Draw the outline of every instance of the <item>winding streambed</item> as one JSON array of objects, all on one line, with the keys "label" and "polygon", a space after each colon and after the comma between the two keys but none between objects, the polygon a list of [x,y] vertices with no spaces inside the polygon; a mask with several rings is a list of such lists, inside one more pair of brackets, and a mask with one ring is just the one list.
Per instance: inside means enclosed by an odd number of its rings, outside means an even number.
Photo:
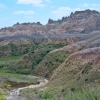
[{"label": "winding streambed", "polygon": [[6,97],[7,100],[25,100],[25,98],[20,96],[20,91],[27,88],[35,88],[40,87],[48,83],[48,80],[46,79],[43,80],[42,81],[41,79],[40,84],[32,85],[26,87],[20,88],[10,91]]}]

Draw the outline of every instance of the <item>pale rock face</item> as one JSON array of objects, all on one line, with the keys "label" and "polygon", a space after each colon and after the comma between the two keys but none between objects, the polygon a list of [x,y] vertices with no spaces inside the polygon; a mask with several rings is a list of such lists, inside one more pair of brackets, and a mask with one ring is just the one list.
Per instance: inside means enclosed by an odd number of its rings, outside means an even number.
[{"label": "pale rock face", "polygon": [[94,10],[86,10],[84,11],[76,11],[75,13],[71,13],[70,16],[66,17],[64,17],[60,20],[55,21],[51,19],[49,19],[47,24],[46,25],[42,25],[40,22],[34,23],[24,23],[20,24],[19,22],[11,27],[4,28],[0,29],[0,33],[1,37],[3,35],[11,35],[22,34],[26,34],[30,35],[37,32],[41,34],[53,34],[51,33],[55,34],[53,33],[58,34],[60,34],[68,32],[82,32],[80,31],[84,32],[82,31],[87,27],[93,27],[95,30],[95,27],[100,29],[100,13]]}]

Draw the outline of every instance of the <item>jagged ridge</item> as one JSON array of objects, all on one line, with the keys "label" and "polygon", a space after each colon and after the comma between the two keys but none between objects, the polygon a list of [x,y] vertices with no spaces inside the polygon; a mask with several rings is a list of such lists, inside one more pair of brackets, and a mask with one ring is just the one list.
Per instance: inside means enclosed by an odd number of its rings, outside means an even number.
[{"label": "jagged ridge", "polygon": [[20,24],[19,22],[11,27],[5,28],[7,27],[0,29],[0,34],[3,35],[11,35],[22,34],[26,34],[30,35],[34,33],[46,34],[50,34],[54,33],[59,34],[68,32],[71,33],[75,33],[79,32],[78,33],[82,32],[84,33],[83,29],[84,31],[86,27],[91,27],[95,28],[93,29],[94,31],[96,27],[97,28],[100,30],[100,23],[99,25],[100,19],[100,13],[94,10],[88,10],[90,9],[83,11],[76,11],[75,13],[71,13],[70,16],[66,17],[64,17],[60,20],[55,21],[51,19],[49,19],[47,24],[46,25],[42,25],[40,22],[34,23],[24,23]]}]

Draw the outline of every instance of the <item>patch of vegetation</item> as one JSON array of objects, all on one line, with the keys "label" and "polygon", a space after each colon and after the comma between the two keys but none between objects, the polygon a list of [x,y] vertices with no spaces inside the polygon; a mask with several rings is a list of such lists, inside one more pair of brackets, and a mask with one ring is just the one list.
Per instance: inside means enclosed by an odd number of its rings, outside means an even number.
[{"label": "patch of vegetation", "polygon": [[[8,68],[8,70],[12,70],[10,71],[14,73],[19,73],[19,67],[21,69],[20,74],[24,74],[23,73],[22,69],[29,69],[30,73],[28,74],[30,74],[32,70],[36,69],[36,68],[40,63],[41,62],[42,62],[46,55],[51,51],[57,48],[59,48],[63,46],[65,44],[40,44],[39,46],[39,43],[37,48],[35,48],[35,50],[31,52],[26,55],[23,56],[21,60],[18,61],[13,64],[10,64]],[[56,59],[56,62],[60,62],[60,64],[63,60],[64,59],[66,58],[65,54],[61,53],[63,54],[62,57],[60,53],[57,53],[56,55],[57,57],[57,54],[63,58],[59,58],[59,59],[55,57],[54,59]],[[52,65],[52,69],[55,69],[53,67]],[[56,66],[59,65],[58,63]]]},{"label": "patch of vegetation", "polygon": [[16,73],[21,74],[29,75],[31,72],[31,70],[29,69],[18,69],[16,72]]},{"label": "patch of vegetation", "polygon": [[71,88],[71,91],[74,92],[75,90],[75,88]]},{"label": "patch of vegetation", "polygon": [[89,71],[92,67],[93,62],[90,62],[86,63],[83,67],[82,74],[88,74]]},{"label": "patch of vegetation", "polygon": [[21,55],[19,56],[13,56],[4,58],[0,58],[0,61],[5,61],[14,60],[18,60],[23,56]]},{"label": "patch of vegetation", "polygon": [[0,46],[0,56],[1,58],[14,56],[18,56],[29,53],[30,52],[34,49],[32,48],[36,45],[30,44],[20,44],[16,45],[12,43],[8,43],[10,44],[4,46]]},{"label": "patch of vegetation", "polygon": [[[28,100],[33,100],[34,97],[34,100],[100,100],[100,87],[98,85],[94,85],[92,84],[90,85],[82,86],[78,89],[72,88],[67,87],[67,88],[62,89],[62,91],[55,91],[57,92],[51,91],[48,90],[48,89],[42,91],[42,89],[40,88],[46,88],[44,87],[42,87],[37,89],[25,89],[21,91],[21,95],[25,97],[27,97]],[[57,90],[61,89],[59,88],[57,89]],[[47,89],[49,87],[47,87],[46,85]],[[55,89],[57,88],[54,88],[54,91]]]},{"label": "patch of vegetation", "polygon": [[56,100],[53,95],[48,92],[45,92],[33,89],[25,89],[21,91],[21,95],[22,95],[28,99],[26,100],[33,100],[34,97],[34,100]]},{"label": "patch of vegetation", "polygon": [[23,56],[21,55],[19,56],[13,56],[4,58],[0,58],[0,70],[6,70],[10,63],[17,61]]},{"label": "patch of vegetation", "polygon": [[47,92],[43,93],[43,91],[40,95],[39,93],[38,96],[39,99],[48,100],[54,99],[53,95]]},{"label": "patch of vegetation", "polygon": [[0,78],[4,78],[0,80],[3,80],[4,79],[17,82],[33,82],[39,79],[37,78],[29,78],[29,77],[25,75],[15,74],[5,72],[1,72],[0,70]]},{"label": "patch of vegetation", "polygon": [[[34,73],[38,75],[41,75],[46,77],[50,77],[50,76],[55,69],[59,67],[59,65],[63,63],[68,56],[65,51],[56,51],[58,52],[53,52],[46,55],[44,59],[38,66],[36,69],[35,71],[34,69]],[[45,68],[45,72],[43,74],[42,70],[44,70]]]},{"label": "patch of vegetation", "polygon": [[75,92],[73,93],[70,92],[69,95],[68,93],[65,100],[100,100],[100,88],[96,87],[89,87]]},{"label": "patch of vegetation", "polygon": [[6,99],[5,96],[6,98],[6,93],[1,87],[0,89],[0,100],[6,100]]}]

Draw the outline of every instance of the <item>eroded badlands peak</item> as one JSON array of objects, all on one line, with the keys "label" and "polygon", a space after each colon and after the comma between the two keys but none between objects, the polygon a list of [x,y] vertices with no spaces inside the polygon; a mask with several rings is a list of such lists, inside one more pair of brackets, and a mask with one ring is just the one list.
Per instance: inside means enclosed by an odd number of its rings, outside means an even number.
[{"label": "eroded badlands peak", "polygon": [[[60,20],[55,21],[51,19],[49,19],[47,24],[46,25],[42,25],[40,22],[34,23],[21,23],[23,24],[18,23],[14,25],[11,27],[7,27],[0,29],[0,35],[10,35],[23,34],[27,34],[29,35],[37,32],[43,34],[53,34],[51,33],[55,34],[53,33],[59,34],[68,32],[71,33],[80,33],[84,32],[82,33],[86,32],[84,31],[85,29],[88,30],[87,28],[89,28],[89,31],[91,26],[93,30],[98,29],[96,28],[100,29],[100,13],[94,10],[88,10],[90,9],[83,11],[76,11],[75,13],[71,13],[70,16],[66,17],[64,17]],[[88,31],[87,32],[88,34]]]},{"label": "eroded badlands peak", "polygon": [[23,34],[30,34],[38,32],[41,33],[43,25],[39,22],[35,23],[24,23],[20,24],[19,22],[15,24],[11,27],[9,27],[5,28],[7,27],[0,29],[0,34],[3,35],[10,35]]}]

